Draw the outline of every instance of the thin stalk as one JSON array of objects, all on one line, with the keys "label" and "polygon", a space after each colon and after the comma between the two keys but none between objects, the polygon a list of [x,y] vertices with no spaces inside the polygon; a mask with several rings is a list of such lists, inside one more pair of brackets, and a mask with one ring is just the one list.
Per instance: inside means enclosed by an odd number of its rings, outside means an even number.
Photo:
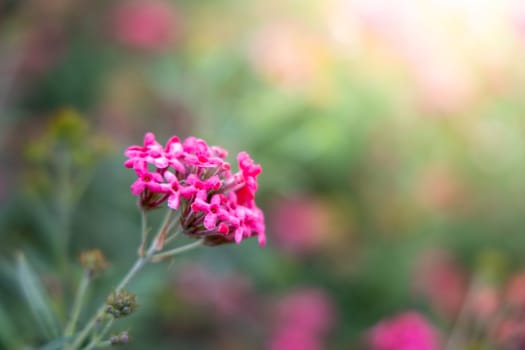
[{"label": "thin stalk", "polygon": [[168,258],[181,253],[198,247],[202,245],[204,241],[205,240],[201,239],[195,242],[179,247],[172,249],[162,253],[155,254],[151,257],[151,261],[154,262],[158,262],[166,258]]},{"label": "thin stalk", "polygon": [[161,228],[158,232],[153,241],[157,251],[161,250],[164,245],[164,241],[169,232],[178,221],[180,217],[177,212],[168,208],[168,211],[165,217]]},{"label": "thin stalk", "polygon": [[70,319],[65,329],[65,336],[70,336],[75,332],[76,326],[77,321],[80,314],[81,309],[84,302],[84,298],[91,279],[90,276],[90,272],[87,270],[84,272],[77,291],[74,302]]},{"label": "thin stalk", "polygon": [[111,327],[113,323],[114,319],[112,317],[106,324],[99,334],[98,333],[84,349],[85,350],[90,350],[96,347],[99,347],[100,341],[109,330]]},{"label": "thin stalk", "polygon": [[174,234],[170,236],[165,239],[164,244],[166,245],[177,238],[184,230],[183,231],[182,227],[179,227],[179,228]]},{"label": "thin stalk", "polygon": [[95,347],[98,348],[104,348],[113,346],[113,345],[110,340],[104,340],[106,341],[101,341],[96,344]]},{"label": "thin stalk", "polygon": [[[116,289],[117,293],[123,289],[131,280],[142,267],[148,262],[155,251],[155,244],[152,243],[144,257],[139,257],[133,266],[119,284]],[[107,304],[103,303],[76,339],[69,349],[74,350],[78,349],[84,340],[89,334],[99,318],[104,314]]]},{"label": "thin stalk", "polygon": [[146,244],[147,238],[149,231],[147,227],[147,217],[146,213],[144,209],[141,209],[141,223],[142,231],[141,229],[142,235],[141,233],[142,238],[140,246],[138,251],[138,255],[141,257],[144,256],[144,248]]},{"label": "thin stalk", "polygon": [[70,155],[67,151],[62,149],[61,151],[57,152],[56,160],[57,182],[58,186],[57,209],[58,235],[54,238],[56,242],[56,248],[57,260],[62,271],[66,276],[68,275],[67,250],[69,244],[71,227],[72,203],[72,188],[71,159]]},{"label": "thin stalk", "polygon": [[[115,291],[118,292],[122,290],[141,269],[145,265],[151,260],[157,250],[157,245],[160,237],[166,234],[168,229],[172,223],[170,222],[173,218],[174,211],[170,209],[168,210],[161,227],[160,227],[156,236],[151,243],[145,255],[138,258],[133,266],[118,285]],[[99,318],[104,315],[106,307],[104,302],[95,313],[88,323],[81,332],[70,347],[66,348],[69,350],[75,350],[79,349],[82,343],[92,330]],[[144,229],[145,225],[141,228]]]}]

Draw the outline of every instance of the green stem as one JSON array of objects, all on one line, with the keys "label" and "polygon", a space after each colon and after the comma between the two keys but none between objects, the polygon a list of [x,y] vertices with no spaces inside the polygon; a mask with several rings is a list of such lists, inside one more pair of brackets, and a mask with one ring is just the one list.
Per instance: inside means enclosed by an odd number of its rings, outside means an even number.
[{"label": "green stem", "polygon": [[108,332],[112,325],[114,320],[112,317],[106,324],[100,333],[99,333],[95,336],[93,338],[89,344],[83,349],[86,350],[90,350],[94,348],[95,347],[100,347],[100,341],[104,335]]},{"label": "green stem", "polygon": [[169,232],[173,227],[179,221],[180,215],[175,216],[176,212],[168,208],[168,212],[167,212],[161,227],[153,240],[152,244],[155,245],[156,251],[161,250],[164,244],[164,241]]},{"label": "green stem", "polygon": [[57,259],[60,267],[64,275],[68,275],[67,250],[69,243],[71,227],[72,204],[72,191],[71,158],[69,153],[65,150],[62,150],[57,153],[56,163],[57,175],[59,187],[57,199],[57,220],[59,227],[59,233],[55,238],[57,247],[56,249]]},{"label": "green stem", "polygon": [[[115,291],[117,293],[123,289],[131,280],[136,274],[139,271],[150,261],[156,250],[159,237],[167,232],[168,229],[174,225],[171,221],[173,217],[173,210],[168,209],[168,211],[162,225],[159,229],[156,236],[152,241],[145,255],[139,257],[133,266],[118,285]],[[91,332],[97,321],[100,318],[104,315],[106,307],[105,303],[103,303],[96,312],[75,340],[71,346],[67,347],[68,350],[75,350],[79,349],[83,342]],[[141,226],[143,230],[147,229],[145,223]],[[141,233],[144,237],[144,232]]]},{"label": "green stem", "polygon": [[113,345],[110,340],[106,340],[104,341],[99,342],[94,346],[97,348],[102,348],[109,347],[113,346]]},{"label": "green stem", "polygon": [[182,227],[180,227],[175,233],[165,239],[164,244],[166,245],[170,242],[176,239],[183,231]]},{"label": "green stem", "polygon": [[151,258],[152,262],[158,262],[166,258],[168,258],[181,253],[198,247],[202,245],[204,241],[205,240],[201,239],[195,242],[179,247],[172,249],[162,253],[154,254]]},{"label": "green stem", "polygon": [[149,232],[147,226],[147,218],[146,213],[144,209],[141,209],[141,218],[142,234],[142,238],[140,246],[138,252],[138,254],[140,257],[144,256],[144,248],[146,244],[147,238]]},{"label": "green stem", "polygon": [[[148,261],[151,257],[155,251],[155,244],[151,244],[145,256],[138,259],[133,266],[119,284],[116,289],[117,293],[123,289],[131,280],[136,274]],[[98,319],[103,316],[106,308],[106,304],[104,302],[100,307],[76,339],[74,343],[67,349],[71,350],[75,350],[79,348],[84,340],[89,334],[95,325]]]},{"label": "green stem", "polygon": [[[193,243],[170,250],[163,253],[154,254],[158,249],[159,240],[163,240],[179,219],[178,216],[174,218],[174,211],[169,208],[166,216],[154,239],[152,241],[146,253],[138,258],[134,264],[115,289],[116,293],[120,292],[145,265],[150,261],[157,262],[163,259],[192,249],[202,245],[204,240],[201,239]],[[106,305],[104,302],[95,313],[70,346],[65,348],[69,350],[77,350],[81,348],[82,344],[92,331],[98,321],[105,315]],[[100,339],[107,330],[105,327],[102,332],[94,336],[89,343],[86,350],[102,344],[106,347],[105,342],[100,342]],[[144,216],[142,228],[142,238],[146,234],[143,232],[147,229]],[[175,235],[181,234],[178,231]],[[173,236],[168,238],[173,239]]]},{"label": "green stem", "polygon": [[65,336],[70,336],[75,332],[76,326],[77,321],[84,301],[84,297],[91,279],[90,277],[90,273],[87,269],[83,274],[81,281],[76,294],[72,310],[71,317],[65,329]]}]

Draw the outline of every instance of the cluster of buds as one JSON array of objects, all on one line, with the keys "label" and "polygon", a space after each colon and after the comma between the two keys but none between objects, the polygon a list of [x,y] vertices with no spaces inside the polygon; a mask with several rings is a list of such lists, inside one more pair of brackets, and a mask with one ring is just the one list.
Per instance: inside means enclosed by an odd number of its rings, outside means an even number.
[{"label": "cluster of buds", "polygon": [[182,141],[176,136],[171,137],[165,146],[158,143],[152,133],[146,133],[142,147],[137,145],[128,147],[124,154],[128,157],[125,166],[135,171],[138,178],[131,186],[132,194],[139,196],[139,203],[143,210],[156,208],[166,203],[169,208],[180,211],[180,222],[185,234],[197,238],[203,238],[205,243],[211,245],[234,242],[240,243],[243,238],[257,236],[260,245],[265,245],[265,229],[263,212],[255,205],[255,195],[257,188],[257,177],[261,172],[261,166],[255,163],[246,152],[239,153],[237,157],[239,168],[238,172],[232,174],[230,164],[226,161],[227,151],[217,146],[208,146],[204,140],[193,137],[189,137]]},{"label": "cluster of buds", "polygon": [[126,316],[134,312],[137,307],[136,299],[135,295],[124,290],[115,292],[106,298],[106,305],[107,303],[106,313],[111,314],[114,318],[118,318]]},{"label": "cluster of buds", "polygon": [[108,264],[104,256],[101,251],[96,249],[81,252],[79,260],[81,264],[88,273],[90,277],[94,276],[101,271],[107,268]]},{"label": "cluster of buds", "polygon": [[127,331],[123,331],[118,335],[114,335],[109,338],[109,341],[112,346],[117,345],[124,345],[129,343],[130,339],[129,335]]}]

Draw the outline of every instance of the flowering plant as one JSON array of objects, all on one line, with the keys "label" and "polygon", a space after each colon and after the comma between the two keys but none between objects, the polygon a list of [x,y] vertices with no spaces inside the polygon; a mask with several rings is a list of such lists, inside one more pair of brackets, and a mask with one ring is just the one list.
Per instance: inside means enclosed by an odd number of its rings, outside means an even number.
[{"label": "flowering plant", "polygon": [[[170,139],[164,147],[156,141],[152,132],[145,135],[143,146],[130,146],[124,154],[129,158],[125,163],[126,167],[134,169],[138,177],[131,187],[131,192],[139,197],[139,204],[144,212],[157,207],[166,202],[168,207],[174,210],[168,210],[168,220],[172,220],[174,214],[177,209],[179,214],[175,221],[180,222],[180,229],[189,235],[199,239],[204,243],[212,245],[231,242],[240,243],[243,238],[257,235],[261,245],[265,244],[263,212],[256,206],[254,199],[257,188],[257,177],[261,172],[261,166],[255,163],[245,151],[237,155],[240,171],[232,175],[230,164],[223,159],[228,155],[225,150],[216,146],[208,146],[205,141],[191,136],[182,142],[175,136]],[[156,250],[162,249],[168,232],[163,230],[156,239]]]},{"label": "flowering plant", "polygon": [[[80,260],[85,272],[78,288],[69,319],[64,329],[63,336],[46,345],[46,349],[64,348],[70,350],[89,349],[127,343],[131,338],[126,330],[108,338],[106,334],[110,331],[115,320],[129,315],[137,309],[137,296],[125,289],[134,276],[147,264],[163,261],[183,252],[203,245],[212,246],[234,242],[238,244],[245,238],[257,236],[260,246],[265,245],[265,229],[263,213],[254,202],[257,189],[257,177],[261,172],[261,166],[255,163],[245,151],[237,155],[239,170],[234,173],[226,159],[227,151],[219,147],[209,145],[203,140],[191,136],[182,141],[174,135],[164,146],[157,142],[153,133],[146,133],[143,145],[129,146],[124,153],[127,158],[124,165],[136,173],[137,178],[131,186],[131,193],[138,197],[138,205],[142,215],[142,237],[136,262],[115,289],[109,293],[106,299],[83,328],[77,331],[79,317],[90,282],[108,265],[100,250],[87,251],[81,254]],[[162,208],[166,208],[166,215],[155,235],[150,239],[147,217],[150,211]],[[182,234],[195,241],[185,245],[168,248]],[[27,282],[28,288],[38,282],[34,278]],[[21,267],[27,265],[21,256]]]}]

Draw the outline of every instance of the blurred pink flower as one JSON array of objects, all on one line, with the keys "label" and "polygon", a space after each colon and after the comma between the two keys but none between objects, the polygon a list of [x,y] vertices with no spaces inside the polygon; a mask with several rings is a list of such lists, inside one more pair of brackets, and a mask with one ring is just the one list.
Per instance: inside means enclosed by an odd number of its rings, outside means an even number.
[{"label": "blurred pink flower", "polygon": [[290,22],[276,22],[268,25],[256,34],[249,54],[254,67],[264,78],[282,85],[299,87],[312,79],[319,64],[320,56],[321,51],[315,38],[298,25]]},{"label": "blurred pink flower", "polygon": [[425,251],[417,261],[413,279],[415,293],[422,296],[428,300],[433,308],[444,317],[451,319],[455,318],[463,302],[467,287],[467,279],[465,273],[462,269],[448,252],[440,250]]},{"label": "blurred pink flower", "polygon": [[506,289],[506,301],[509,306],[514,309],[518,309],[525,310],[525,271],[520,272],[520,273],[513,276],[508,283]]},{"label": "blurred pink flower", "polygon": [[515,1],[513,8],[510,9],[511,16],[513,17],[514,27],[519,38],[525,45],[525,3],[522,1]]},{"label": "blurred pink flower", "polygon": [[462,111],[471,101],[477,92],[472,70],[450,38],[447,27],[443,26],[440,21],[448,12],[436,7],[432,12],[422,4],[432,5],[432,2],[416,2],[409,0],[398,1],[394,2],[385,0],[355,0],[354,5],[354,10],[363,27],[381,44],[397,58],[407,69],[412,76],[415,87],[414,91],[424,108],[433,112],[444,113],[451,113]]},{"label": "blurred pink flower", "polygon": [[500,306],[500,296],[498,291],[496,288],[488,286],[482,286],[473,292],[471,299],[469,303],[470,308],[470,312],[477,320],[484,321],[488,321],[495,315],[498,310]]},{"label": "blurred pink flower", "polygon": [[240,315],[247,314],[251,304],[253,292],[251,282],[244,276],[239,274],[219,276],[203,266],[192,264],[184,266],[181,270],[175,283],[175,289],[180,297],[190,304],[195,305],[208,307],[213,310],[213,314],[223,317],[232,317]]},{"label": "blurred pink flower", "polygon": [[296,196],[283,199],[275,203],[272,207],[273,209],[270,215],[272,228],[275,235],[275,241],[278,246],[289,252],[298,253],[308,253],[317,248],[325,237],[330,227],[330,212],[328,207],[320,201],[314,198],[305,196]]},{"label": "blurred pink flower", "polygon": [[334,309],[330,298],[326,293],[321,290],[312,288],[310,289],[306,288],[295,291],[281,299],[277,306],[277,323],[283,325],[291,325],[303,329],[307,329],[316,334],[325,334],[333,324],[334,320]]},{"label": "blurred pink flower", "polygon": [[517,350],[525,348],[525,325],[522,319],[518,318],[508,318],[501,321],[496,328],[493,333],[493,337],[495,338],[495,342],[499,345],[498,349]]},{"label": "blurred pink flower", "polygon": [[114,37],[122,44],[137,49],[147,51],[154,51],[166,48],[174,39],[180,31],[180,19],[178,14],[174,8],[168,2],[160,0],[133,0],[121,3],[116,9],[112,18],[112,29]]},{"label": "blurred pink flower", "polygon": [[325,348],[317,337],[311,335],[307,333],[300,329],[298,329],[291,327],[289,327],[279,332],[272,338],[267,350],[293,350],[297,349],[306,350],[321,350]]},{"label": "blurred pink flower", "polygon": [[44,73],[55,65],[59,61],[60,57],[66,49],[65,36],[62,29],[58,25],[40,24],[28,33],[22,48],[21,62],[19,64],[17,73],[23,80],[34,75],[39,75]]},{"label": "blurred pink flower", "polygon": [[326,293],[321,290],[313,288],[307,288],[296,290],[285,296],[276,304],[274,326],[274,333],[271,338],[267,349],[274,350],[303,349],[313,350],[323,349],[322,342],[323,338],[327,335],[334,323],[335,314],[334,307],[330,298]]},{"label": "blurred pink flower", "polygon": [[438,333],[430,323],[421,315],[415,312],[406,312],[393,318],[382,321],[373,328],[370,333],[370,345],[373,350],[435,350],[440,349]]},{"label": "blurred pink flower", "polygon": [[[447,57],[435,58],[430,54],[427,53],[413,59],[407,66],[411,69],[415,80],[418,97],[424,109],[433,112],[451,114],[464,111],[472,102],[476,97],[477,92],[474,78],[468,67],[457,58],[453,57]],[[433,50],[437,52],[442,48],[437,47]]]}]

